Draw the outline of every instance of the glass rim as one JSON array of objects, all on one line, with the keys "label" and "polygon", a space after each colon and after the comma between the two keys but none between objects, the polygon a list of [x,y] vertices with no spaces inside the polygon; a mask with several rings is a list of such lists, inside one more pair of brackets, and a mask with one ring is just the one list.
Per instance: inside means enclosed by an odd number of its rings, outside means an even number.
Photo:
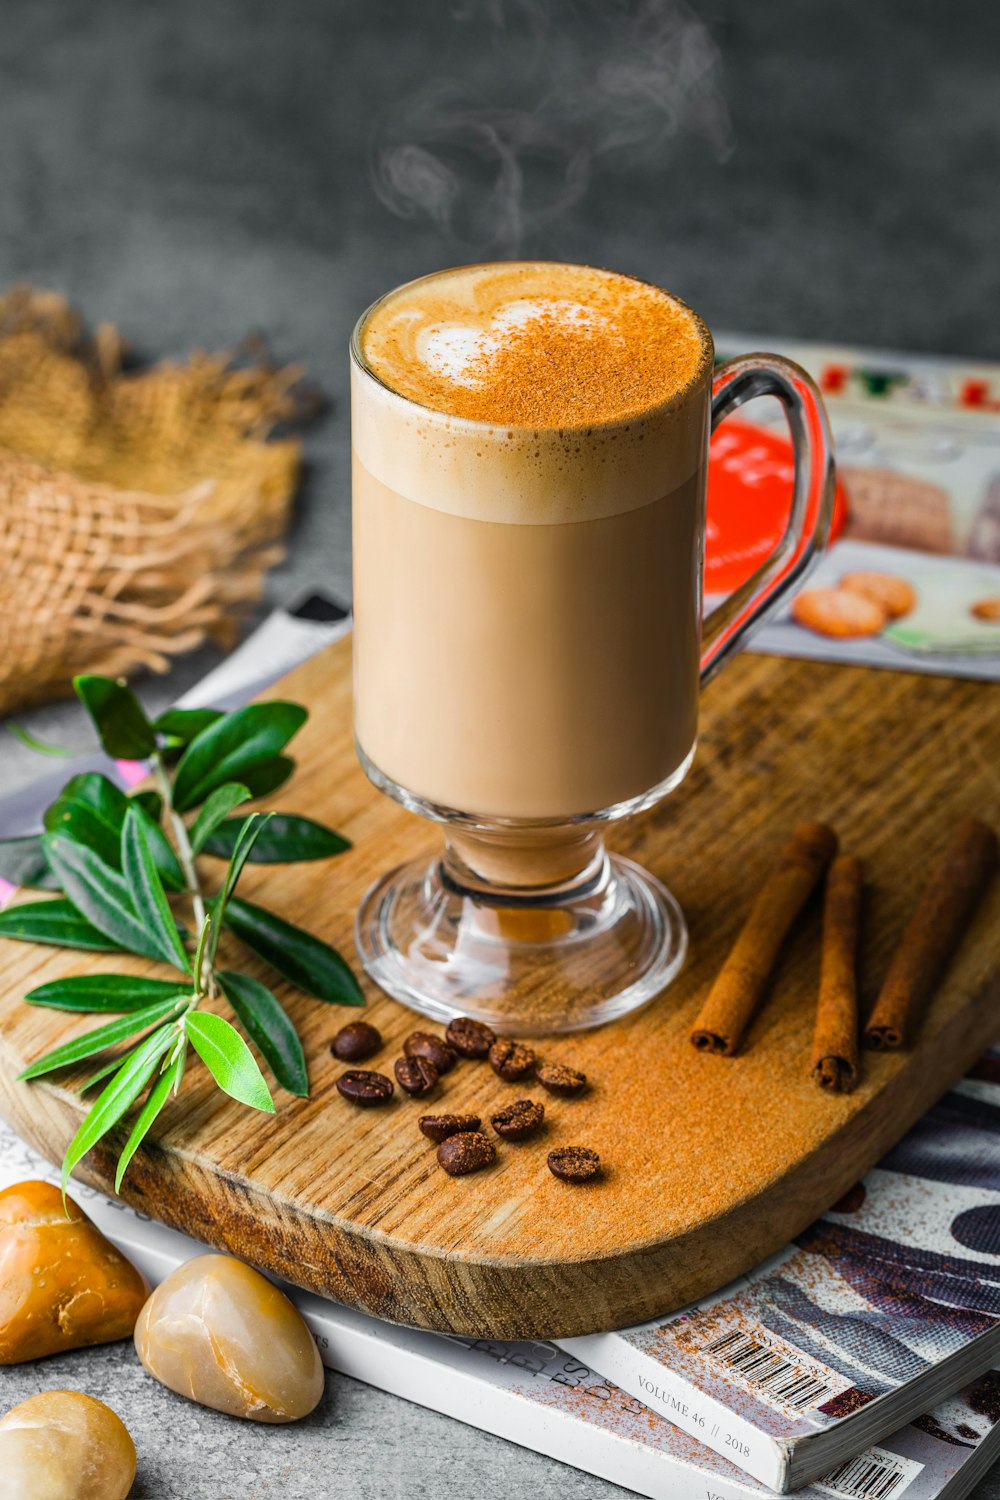
[{"label": "glass rim", "polygon": [[[505,430],[551,432],[587,430],[592,433],[621,427],[668,411],[684,403],[714,368],[715,354],[714,340],[706,322],[684,299],[647,279],[586,262],[536,259],[518,260],[480,261],[441,268],[403,282],[376,298],[362,313],[355,323],[350,340],[350,357],[358,370],[391,396],[429,419],[486,431]],[[564,266],[576,269],[592,270],[618,276],[656,291],[687,312],[694,320],[702,345],[701,357],[689,380],[665,400],[625,416],[556,425],[516,423],[463,416],[423,403],[399,391],[380,376],[369,363],[362,348],[362,333],[374,313],[400,292],[447,275],[499,266]]]}]

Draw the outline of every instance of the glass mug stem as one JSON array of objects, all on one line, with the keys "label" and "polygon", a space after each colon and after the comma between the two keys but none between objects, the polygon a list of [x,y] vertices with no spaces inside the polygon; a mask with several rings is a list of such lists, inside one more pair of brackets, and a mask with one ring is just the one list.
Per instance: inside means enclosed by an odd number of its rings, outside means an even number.
[{"label": "glass mug stem", "polygon": [[[721,668],[804,575],[829,538],[834,490],[832,444],[821,400],[805,371],[773,354],[735,359],[711,376],[711,339],[701,323],[704,355],[679,410],[652,409],[642,447],[626,423],[624,460],[651,489],[588,520],[539,525],[534,514],[491,528],[479,514],[461,514],[463,494],[438,509],[414,509],[405,491],[412,469],[426,476],[440,416],[381,386],[365,358],[364,329],[398,293],[392,293],[361,319],[352,345],[355,446],[356,750],[373,784],[406,807],[445,826],[444,852],[402,864],[373,884],[358,912],[355,940],[372,979],[396,999],[441,1022],[466,1013],[504,1032],[535,1035],[591,1028],[634,1010],[664,990],[684,963],[688,932],[678,902],[654,875],[604,847],[605,826],[654,806],[683,780],[694,756],[696,688]],[[794,452],[794,484],[788,524],[774,552],[746,583],[701,621],[705,460],[710,428],[758,394],[777,397],[786,411]],[[505,730],[486,667],[455,650],[455,635],[484,642],[522,627],[522,653],[536,645],[556,690],[548,700],[526,657],[524,689],[516,669],[504,677],[502,702],[515,718],[526,700],[537,706],[517,724],[518,772],[525,810],[476,813],[477,787],[501,802],[507,765],[495,755],[476,783],[476,736],[484,723]],[[441,446],[440,480],[446,491],[456,446],[468,471],[483,476],[474,503],[488,505],[505,464],[518,434],[458,421]],[[497,583],[493,600],[483,559],[508,559],[523,610],[553,589],[572,587],[565,608],[610,581],[596,624],[582,611],[568,622],[551,606],[552,641],[546,639],[543,613],[527,629],[501,612],[519,608]],[[431,739],[414,747],[382,708],[426,666],[423,689],[445,705]],[[580,432],[581,472],[601,474],[601,427]],[[604,693],[612,703],[575,736],[565,728]],[[432,635],[439,596],[447,596],[446,578],[463,601]],[[408,297],[457,275],[487,275],[495,268],[475,266],[399,289]],[[542,765],[526,749],[541,715],[551,759]],[[428,582],[413,559],[423,546],[423,571],[445,556],[452,571]],[[407,622],[436,646],[422,657],[412,651]],[[461,729],[462,693],[475,700],[477,718]],[[673,478],[653,479],[650,449],[662,457]],[[571,652],[572,678],[559,682],[560,650]],[[559,811],[560,767],[565,765],[569,811]],[[465,809],[446,793],[460,783],[469,787]],[[472,590],[459,570],[468,563],[481,569]],[[554,799],[552,815],[525,815],[544,801]],[[618,793],[602,800],[582,790],[590,785]],[[544,443],[564,437],[555,428],[533,435]],[[662,714],[653,699],[662,670]],[[615,465],[623,461],[622,442],[611,445]]]}]

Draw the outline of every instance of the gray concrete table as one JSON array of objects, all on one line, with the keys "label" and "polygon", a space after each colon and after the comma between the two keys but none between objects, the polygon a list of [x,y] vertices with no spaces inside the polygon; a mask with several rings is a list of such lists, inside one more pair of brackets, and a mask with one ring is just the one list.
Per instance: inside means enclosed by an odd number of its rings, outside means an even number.
[{"label": "gray concrete table", "polygon": [[[0,50],[0,284],[21,278],[66,290],[91,320],[112,319],[148,358],[233,345],[251,328],[265,332],[279,358],[302,360],[333,400],[330,417],[307,437],[309,471],[284,564],[270,576],[270,604],[312,588],[350,590],[346,344],[356,314],[385,288],[443,264],[512,252],[606,263],[670,286],[720,328],[996,358],[998,203],[993,177],[1000,127],[995,103],[1000,11],[973,0],[911,0],[905,7],[699,0],[693,12],[670,0],[645,6],[644,34],[630,33],[621,8],[550,0],[480,0],[407,6],[396,0],[214,0],[138,6],[125,0],[5,0]],[[614,1487],[335,1375],[318,1413],[295,1429],[254,1428],[194,1407],[152,1384],[125,1344],[1,1372],[4,1407],[44,1387],[76,1387],[106,1398],[128,1421],[141,1456],[135,1495],[151,1500],[322,1500],[328,1496],[613,1496]],[[138,688],[150,706],[165,705],[208,668],[214,656],[205,650]],[[445,145],[417,210],[406,148],[430,142],[444,112]],[[0,731],[0,790],[36,776],[40,765]],[[35,731],[72,742],[83,729],[70,705],[31,714]],[[520,168],[525,189],[518,247],[512,194]],[[980,1486],[979,1500],[1000,1497],[996,1476]],[[499,219],[491,191],[507,193]],[[677,72],[679,28],[687,64]]]}]

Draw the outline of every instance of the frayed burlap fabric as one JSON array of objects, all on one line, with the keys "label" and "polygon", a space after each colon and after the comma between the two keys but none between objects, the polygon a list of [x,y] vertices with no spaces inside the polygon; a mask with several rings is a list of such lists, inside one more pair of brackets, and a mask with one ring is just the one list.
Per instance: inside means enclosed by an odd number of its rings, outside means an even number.
[{"label": "frayed burlap fabric", "polygon": [[108,325],[88,337],[62,295],[22,287],[0,296],[0,712],[63,693],[80,671],[122,676],[139,667],[165,670],[171,658],[210,637],[229,642],[241,612],[260,595],[266,570],[282,556],[280,545],[301,465],[297,439],[265,440],[277,424],[303,420],[316,408],[302,393],[300,370],[270,367],[255,349],[232,356],[195,355],[186,364],[164,364],[136,372],[122,370],[122,341]]}]

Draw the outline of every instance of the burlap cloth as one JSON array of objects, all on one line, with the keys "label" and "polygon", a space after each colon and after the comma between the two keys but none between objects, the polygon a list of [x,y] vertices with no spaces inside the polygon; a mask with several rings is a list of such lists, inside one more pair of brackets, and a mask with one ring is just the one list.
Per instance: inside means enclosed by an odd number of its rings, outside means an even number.
[{"label": "burlap cloth", "polygon": [[210,637],[230,642],[241,611],[260,595],[266,570],[277,561],[300,469],[300,443],[293,437],[265,441],[277,423],[303,420],[315,412],[316,400],[301,386],[301,370],[270,366],[255,347],[222,356],[196,355],[183,365],[167,363],[136,372],[122,370],[122,341],[110,325],[88,336],[61,294],[20,287],[0,297],[0,712],[63,693],[77,672],[125,675],[139,666],[164,671],[171,658]]}]

